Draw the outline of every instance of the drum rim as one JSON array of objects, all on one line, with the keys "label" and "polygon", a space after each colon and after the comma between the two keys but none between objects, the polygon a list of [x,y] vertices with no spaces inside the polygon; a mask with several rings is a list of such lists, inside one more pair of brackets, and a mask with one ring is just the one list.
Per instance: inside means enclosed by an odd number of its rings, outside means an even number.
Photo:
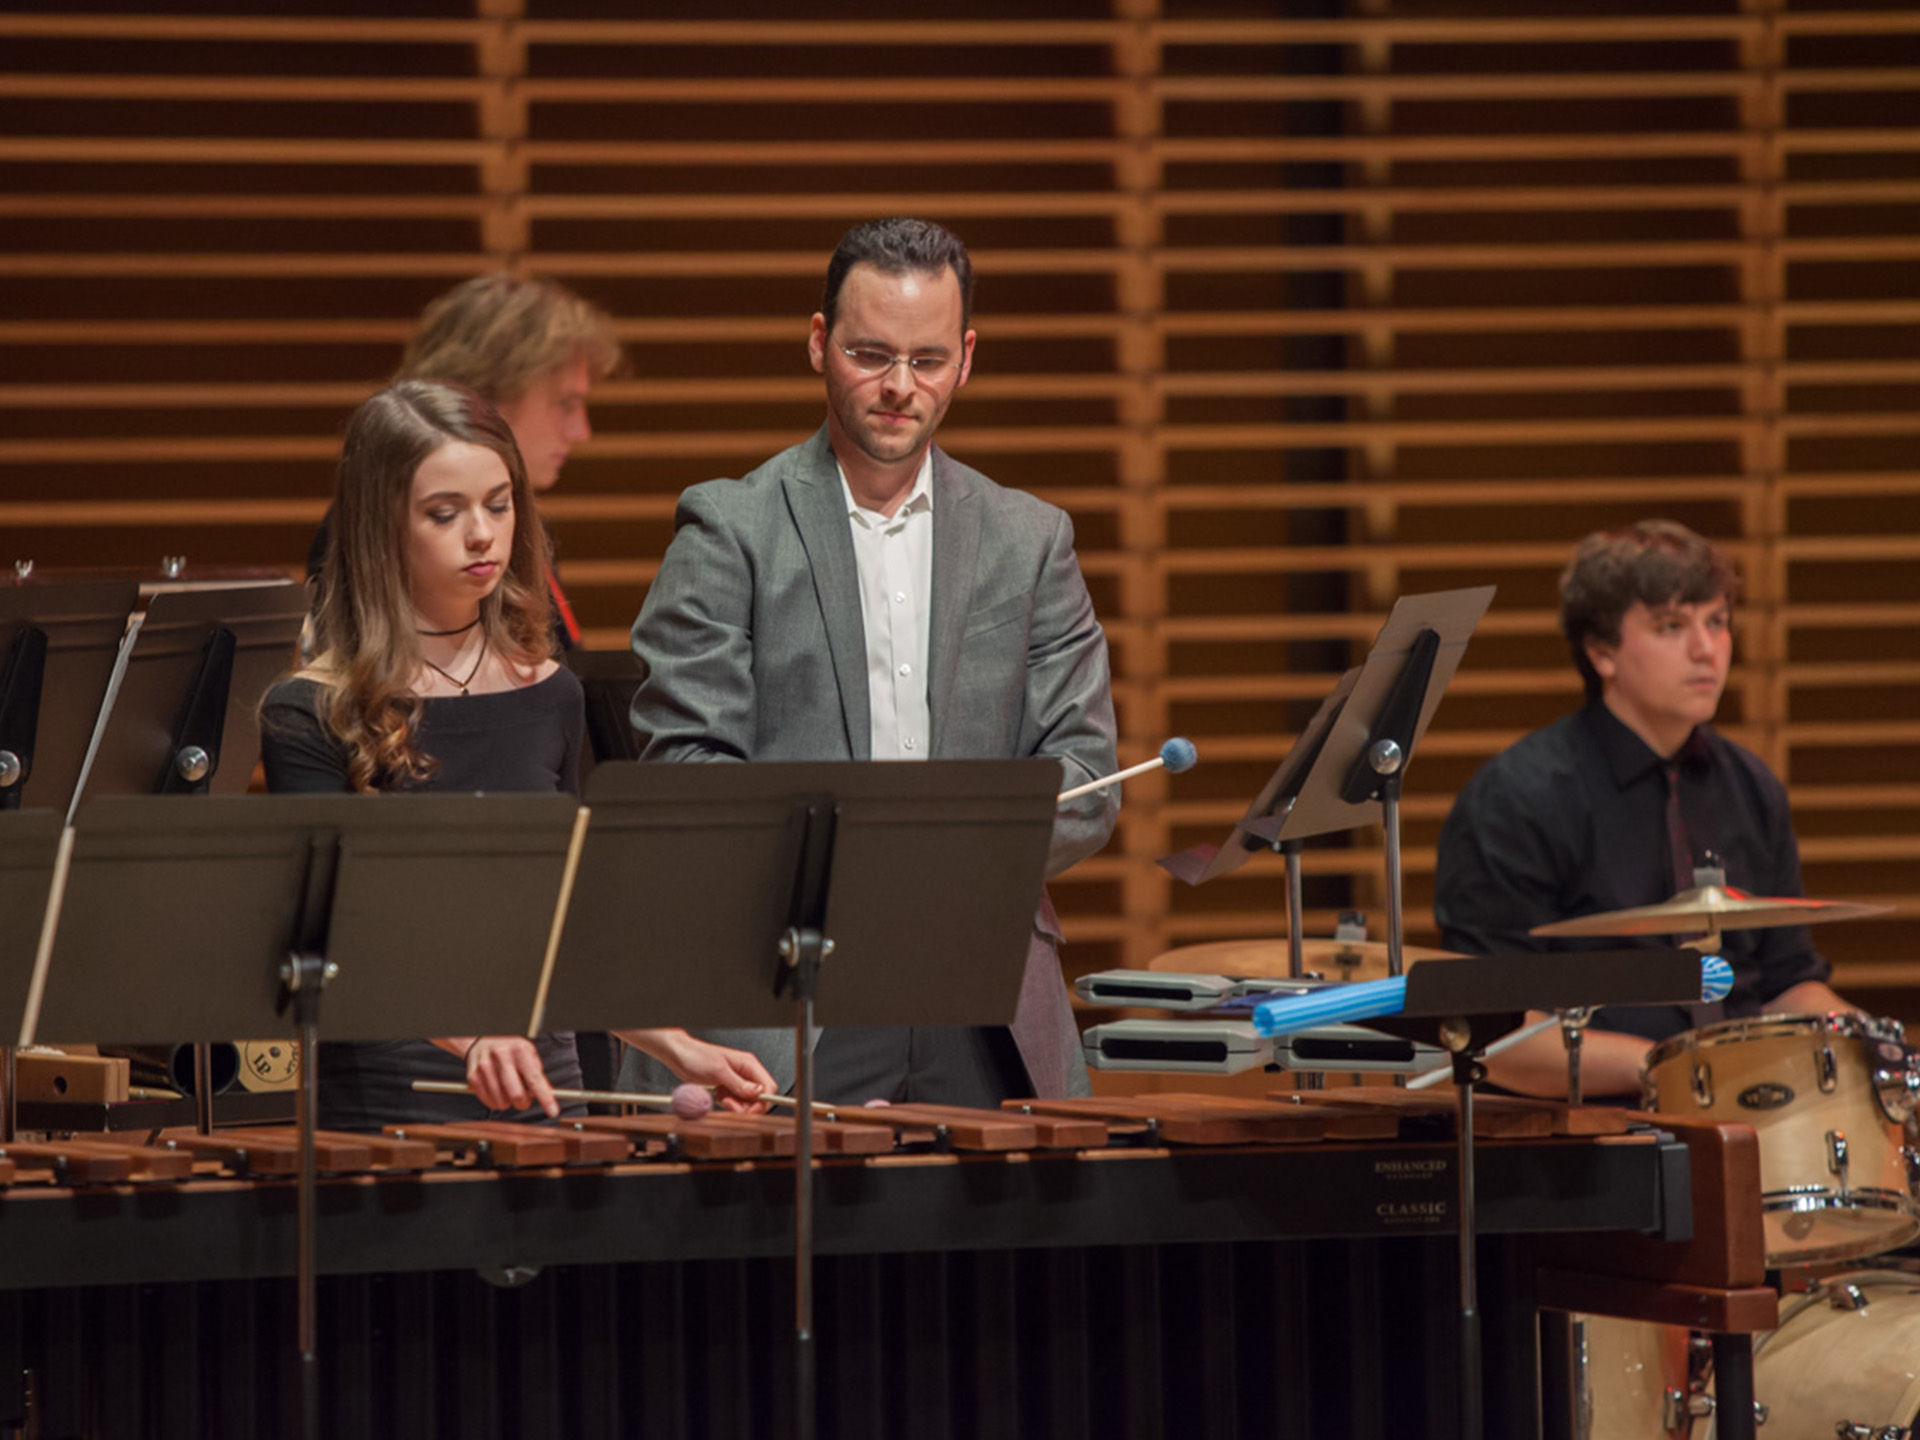
[{"label": "drum rim", "polygon": [[1896,1229],[1883,1236],[1862,1237],[1852,1242],[1786,1249],[1765,1249],[1764,1257],[1769,1269],[1836,1261],[1868,1260],[1904,1245],[1920,1234],[1920,1214],[1916,1213],[1912,1197],[1876,1189],[1867,1205],[1843,1204],[1829,1197],[1804,1197],[1782,1201],[1772,1198],[1772,1193],[1763,1197],[1763,1214],[1808,1213],[1845,1209],[1855,1211],[1864,1209],[1883,1214],[1902,1214],[1907,1222],[1903,1233]]},{"label": "drum rim", "polygon": [[1678,1056],[1700,1049],[1747,1040],[1781,1038],[1807,1031],[1824,1030],[1852,1040],[1876,1039],[1904,1040],[1904,1031],[1896,1019],[1853,1012],[1829,1012],[1814,1014],[1768,1014],[1730,1019],[1684,1031],[1654,1044],[1643,1064],[1643,1077],[1649,1078],[1657,1067]]},{"label": "drum rim", "polygon": [[1909,1193],[1877,1187],[1860,1187],[1850,1188],[1799,1186],[1762,1191],[1763,1211],[1810,1212],[1829,1209],[1856,1208],[1899,1210],[1920,1222],[1920,1204]]}]

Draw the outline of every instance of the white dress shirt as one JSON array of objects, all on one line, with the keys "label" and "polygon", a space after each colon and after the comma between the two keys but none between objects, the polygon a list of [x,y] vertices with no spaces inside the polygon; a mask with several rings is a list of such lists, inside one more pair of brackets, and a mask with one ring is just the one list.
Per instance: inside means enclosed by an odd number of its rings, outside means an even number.
[{"label": "white dress shirt", "polygon": [[927,672],[930,620],[932,544],[931,446],[908,495],[890,518],[857,504],[842,469],[840,474],[857,564],[867,657],[872,759],[922,760],[928,757],[930,725]]}]

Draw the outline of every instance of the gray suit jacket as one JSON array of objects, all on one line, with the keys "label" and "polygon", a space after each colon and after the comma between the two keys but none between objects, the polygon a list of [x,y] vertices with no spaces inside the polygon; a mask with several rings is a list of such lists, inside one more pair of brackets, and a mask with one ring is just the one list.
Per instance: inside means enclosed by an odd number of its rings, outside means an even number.
[{"label": "gray suit jacket", "polygon": [[[633,701],[633,721],[649,761],[871,759],[867,665],[857,566],[835,461],[824,425],[810,440],[780,454],[742,479],[696,484],[680,498],[673,540],[633,629],[633,646],[648,671]],[[1059,758],[1065,789],[1118,768],[1107,649],[1074,554],[1070,518],[1056,507],[996,484],[935,448],[933,471],[933,555],[929,642],[931,758]],[[1087,1093],[1087,1078],[1056,949],[1061,930],[1045,896],[1035,924],[1013,1035],[1038,1095]],[[1061,807],[1050,846],[1049,876],[1104,845],[1118,813],[1117,786]],[[709,1037],[754,1049],[784,1086],[793,1074],[791,1031],[708,1033]]]}]

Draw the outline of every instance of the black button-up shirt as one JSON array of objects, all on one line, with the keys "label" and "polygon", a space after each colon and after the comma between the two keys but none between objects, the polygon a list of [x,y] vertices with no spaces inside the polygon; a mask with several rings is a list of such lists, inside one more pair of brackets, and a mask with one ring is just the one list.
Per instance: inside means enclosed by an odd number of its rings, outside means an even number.
[{"label": "black button-up shirt", "polygon": [[[1593,913],[1660,903],[1675,893],[1666,824],[1667,782],[1662,759],[1602,703],[1595,702],[1514,744],[1476,773],[1459,795],[1440,836],[1434,908],[1445,947],[1467,953],[1620,948],[1640,944],[1676,943],[1679,937],[1548,940],[1526,933],[1536,925]],[[1721,858],[1729,885],[1760,895],[1797,896],[1803,893],[1799,857],[1784,789],[1759,758],[1703,725],[1696,729],[1679,756],[1680,807],[1695,862],[1710,850]],[[1804,927],[1724,932],[1720,950],[1736,973],[1724,1011],[1728,1019],[1762,1014],[1775,997],[1802,981],[1827,979],[1831,971]],[[1683,1007],[1615,1007],[1599,1011],[1595,1025],[1661,1040],[1696,1023]]]}]

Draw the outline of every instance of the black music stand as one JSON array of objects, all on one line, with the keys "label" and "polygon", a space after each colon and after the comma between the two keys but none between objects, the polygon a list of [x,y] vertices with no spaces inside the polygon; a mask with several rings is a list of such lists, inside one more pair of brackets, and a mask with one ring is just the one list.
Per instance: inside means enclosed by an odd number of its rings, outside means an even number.
[{"label": "black music stand", "polygon": [[79,1038],[108,1033],[138,1040],[298,1034],[301,1044],[298,1288],[303,1433],[318,1435],[318,1385],[314,1313],[316,1057],[323,989],[330,1037],[358,1040],[521,1032],[556,928],[556,903],[580,812],[572,797],[561,795],[103,797],[87,803],[77,820],[70,864],[53,881],[64,893],[51,946],[43,946],[20,1036]]},{"label": "black music stand", "polygon": [[115,655],[140,594],[135,580],[43,580],[9,577],[0,582],[0,810],[39,805],[67,813],[115,663]]},{"label": "black music stand", "polygon": [[1428,961],[1407,973],[1404,1005],[1397,1016],[1366,1020],[1370,1027],[1411,1039],[1435,1039],[1450,1054],[1457,1096],[1458,1248],[1460,1296],[1460,1440],[1477,1440],[1483,1432],[1481,1369],[1482,1352],[1477,1299],[1473,1125],[1473,1087],[1486,1073],[1477,1056],[1492,1041],[1516,1026],[1525,1010],[1587,1006],[1689,1003],[1701,993],[1701,956],[1692,950],[1644,948],[1601,952],[1513,954]]},{"label": "black music stand", "polygon": [[589,752],[582,770],[583,783],[592,765],[612,760],[639,760],[641,745],[630,716],[633,696],[646,673],[646,665],[629,649],[603,651],[576,649],[565,652],[563,663],[580,680],[583,689]]},{"label": "black music stand", "polygon": [[118,653],[102,708],[68,814],[70,819],[84,798],[96,795],[195,794],[245,794],[259,753],[258,704],[271,683],[297,664],[299,635],[308,611],[306,588],[284,580],[278,584],[159,591],[129,626]]},{"label": "black music stand", "polygon": [[533,1028],[793,1025],[798,1123],[795,1167],[796,1435],[809,1440],[816,1427],[811,1275],[813,1198],[811,1042],[815,1021],[846,1025],[1004,1025],[1014,1019],[1057,806],[1058,763],[1034,759],[880,764],[859,762],[728,765],[602,764],[587,786],[592,819],[554,976]]},{"label": "black music stand", "polygon": [[1258,848],[1279,849],[1287,865],[1290,975],[1302,976],[1300,843],[1313,836],[1356,829],[1380,819],[1385,832],[1388,906],[1388,975],[1403,974],[1403,904],[1398,803],[1405,769],[1494,594],[1491,586],[1401,597],[1395,605],[1362,665],[1344,674],[1223,846],[1203,846],[1162,859],[1162,866],[1188,883],[1198,885],[1238,867]]},{"label": "black music stand", "polygon": [[29,1004],[35,961],[42,944],[50,896],[63,848],[70,842],[57,814],[51,810],[0,810],[0,1141],[14,1140],[17,1098],[15,1060],[22,1019]]}]

